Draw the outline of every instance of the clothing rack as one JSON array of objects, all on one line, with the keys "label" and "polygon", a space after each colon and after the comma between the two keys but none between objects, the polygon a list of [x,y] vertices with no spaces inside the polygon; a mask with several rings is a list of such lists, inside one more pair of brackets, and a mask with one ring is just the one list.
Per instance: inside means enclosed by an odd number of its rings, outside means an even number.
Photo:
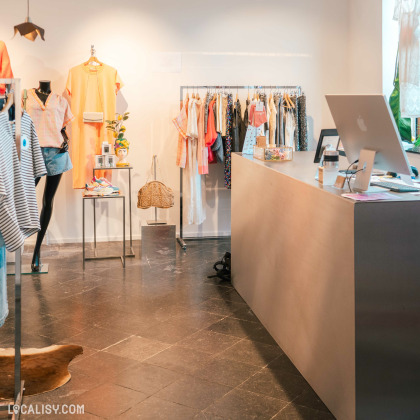
[{"label": "clothing rack", "polygon": [[[24,382],[21,378],[21,348],[22,328],[21,305],[21,273],[22,269],[21,254],[21,247],[15,253],[15,339],[15,355],[14,378],[14,391],[13,412],[12,420],[18,420],[20,417],[24,386]],[[21,79],[0,79],[0,84],[13,85],[13,91],[15,111],[15,137],[17,152],[20,160],[21,128],[22,105],[21,102]],[[0,404],[0,411],[8,411],[11,404],[9,402]]]},{"label": "clothing rack", "polygon": [[[268,85],[251,85],[247,86],[243,85],[228,86],[218,85],[201,85],[203,86],[195,85],[182,85],[180,88],[180,102],[182,103],[184,99],[184,90],[190,91],[190,89],[194,92],[200,90],[216,91],[234,93],[234,91],[245,90],[251,91],[253,90],[263,94],[266,90],[277,91],[287,91],[287,93],[294,93],[299,96],[302,94],[301,86],[290,86]],[[204,240],[220,239],[223,237],[208,237],[186,238],[183,237],[183,168],[180,168],[180,234],[177,241],[183,250],[187,250],[187,246],[185,240],[195,241]]]}]

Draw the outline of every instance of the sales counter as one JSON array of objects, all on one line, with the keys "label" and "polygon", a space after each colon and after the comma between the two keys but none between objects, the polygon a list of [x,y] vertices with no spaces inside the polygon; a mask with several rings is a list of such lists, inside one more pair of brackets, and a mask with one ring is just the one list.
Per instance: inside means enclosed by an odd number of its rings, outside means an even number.
[{"label": "sales counter", "polygon": [[365,419],[420,419],[420,198],[409,194],[398,194],[398,201],[357,202],[341,197],[343,191],[330,187],[323,187],[314,179],[317,165],[313,163],[314,152],[298,152],[292,162],[263,162],[244,155],[232,154],[232,276],[234,286],[293,363],[336,417],[340,420]]}]

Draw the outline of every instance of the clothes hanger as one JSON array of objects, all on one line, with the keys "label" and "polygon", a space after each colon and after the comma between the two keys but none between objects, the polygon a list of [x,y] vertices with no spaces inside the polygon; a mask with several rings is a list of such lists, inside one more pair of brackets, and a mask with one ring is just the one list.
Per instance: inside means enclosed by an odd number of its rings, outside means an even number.
[{"label": "clothes hanger", "polygon": [[250,90],[248,85],[248,97],[247,98],[249,102],[250,100]]},{"label": "clothes hanger", "polygon": [[104,64],[100,61],[99,61],[95,54],[96,54],[96,49],[95,51],[94,45],[91,45],[91,56],[88,61],[87,60],[84,64],[85,66],[90,65],[102,66]]}]

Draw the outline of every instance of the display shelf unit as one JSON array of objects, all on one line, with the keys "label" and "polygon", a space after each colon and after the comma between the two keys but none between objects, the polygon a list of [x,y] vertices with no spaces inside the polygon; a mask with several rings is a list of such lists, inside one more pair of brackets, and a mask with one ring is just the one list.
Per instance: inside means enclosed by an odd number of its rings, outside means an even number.
[{"label": "display shelf unit", "polygon": [[[21,298],[22,294],[21,274],[22,270],[21,249],[19,248],[15,253],[15,338],[15,347],[14,382],[14,398],[13,402],[0,402],[0,413],[9,411],[10,406],[13,406],[13,411],[12,420],[18,420],[20,417],[24,391],[24,382],[21,375],[22,320],[21,309],[22,302]],[[21,91],[21,80],[18,78],[6,79],[1,77],[0,84],[9,85],[13,86],[13,102],[15,106],[15,139],[18,156],[20,160],[21,128],[21,123],[22,107],[20,95]]]},{"label": "display shelf unit", "polygon": [[[255,91],[259,91],[260,94],[268,90],[274,90],[286,93],[300,95],[302,94],[302,90],[301,86],[261,85],[236,85],[232,86],[214,85],[182,85],[180,88],[180,104],[182,105],[184,98],[184,90],[191,91],[205,90],[215,92],[219,91],[223,92],[228,91],[232,92],[242,90]],[[187,250],[186,240],[195,241],[217,239],[222,239],[227,237],[214,236],[216,237],[204,237],[184,238],[183,227],[183,168],[180,168],[180,234],[177,238],[177,241],[183,250]]]},{"label": "display shelf unit", "polygon": [[[95,176],[96,171],[113,170],[128,170],[129,176],[128,175],[129,185],[128,205],[129,217],[129,232],[130,244],[129,253],[124,256],[127,257],[135,257],[133,246],[132,223],[132,172],[133,166],[127,166],[125,167],[115,167],[103,168],[95,167],[93,170],[93,176]],[[95,207],[94,209],[94,217],[96,220]]]},{"label": "display shelf unit", "polygon": [[[116,194],[109,196],[87,196],[83,197],[83,221],[82,219],[83,227],[83,237],[82,241],[83,251],[83,269],[85,269],[85,262],[89,260],[116,259],[121,259],[122,265],[125,269],[126,257],[126,248],[125,241],[126,243],[125,226],[126,218],[125,199],[125,195]],[[122,255],[98,256],[97,251],[96,221],[96,214],[95,209],[97,200],[111,200],[122,199],[123,203],[123,240]],[[88,201],[92,201],[94,210],[94,220],[93,224],[94,232],[94,257],[86,257],[85,246],[85,203]]]}]

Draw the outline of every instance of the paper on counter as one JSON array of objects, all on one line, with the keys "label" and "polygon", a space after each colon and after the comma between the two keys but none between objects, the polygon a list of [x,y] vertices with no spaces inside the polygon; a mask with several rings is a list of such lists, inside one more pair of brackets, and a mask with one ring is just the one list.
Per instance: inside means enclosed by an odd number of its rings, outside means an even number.
[{"label": "paper on counter", "polygon": [[342,197],[351,199],[355,201],[371,201],[392,200],[398,200],[398,197],[392,194],[385,192],[383,193],[370,193],[366,194],[356,193],[346,193],[341,195]]}]

